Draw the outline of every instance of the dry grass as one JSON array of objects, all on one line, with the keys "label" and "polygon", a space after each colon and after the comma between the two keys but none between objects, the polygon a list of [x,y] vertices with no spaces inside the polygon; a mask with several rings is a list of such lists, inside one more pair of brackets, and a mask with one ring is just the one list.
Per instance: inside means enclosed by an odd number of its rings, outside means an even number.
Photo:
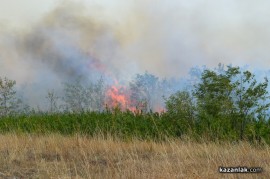
[{"label": "dry grass", "polygon": [[[160,143],[141,141],[134,141],[126,142],[118,140],[108,139],[103,139],[100,137],[90,139],[86,137],[78,136],[69,137],[57,135],[40,136],[7,134],[9,135],[0,135],[0,178],[81,178],[270,178],[270,150],[268,147],[260,148],[253,147],[247,143],[235,144],[223,144],[205,143],[201,144],[192,142],[172,141]],[[257,174],[218,174],[218,166],[259,166],[264,168],[263,173]]]}]

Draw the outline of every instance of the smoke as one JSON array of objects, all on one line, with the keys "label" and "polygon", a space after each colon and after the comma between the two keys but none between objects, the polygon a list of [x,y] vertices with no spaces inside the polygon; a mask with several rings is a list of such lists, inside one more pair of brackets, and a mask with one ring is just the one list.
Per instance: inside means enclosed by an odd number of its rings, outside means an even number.
[{"label": "smoke", "polygon": [[37,20],[20,28],[14,28],[6,26],[1,21],[0,42],[0,76],[6,76],[17,81],[19,86],[27,84],[32,87],[25,87],[25,92],[34,105],[36,100],[45,95],[48,89],[61,89],[61,82],[72,82],[79,78],[85,81],[95,81],[102,76],[107,80],[129,81],[136,73],[147,71],[161,77],[183,77],[187,75],[191,67],[205,65],[211,67],[217,66],[218,62],[242,66],[247,64],[256,68],[265,69],[269,63],[268,49],[270,41],[270,36],[268,32],[270,21],[268,17],[270,13],[267,8],[270,2],[263,0],[259,2],[245,1],[222,0],[217,2],[196,0],[171,1],[151,0],[128,1],[118,0],[112,4],[109,0],[101,1],[70,1],[60,3]]}]

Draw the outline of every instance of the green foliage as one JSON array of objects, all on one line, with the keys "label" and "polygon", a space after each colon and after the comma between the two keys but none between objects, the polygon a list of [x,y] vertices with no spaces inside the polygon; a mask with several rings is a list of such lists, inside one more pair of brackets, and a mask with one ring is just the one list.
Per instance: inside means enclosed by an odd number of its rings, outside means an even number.
[{"label": "green foliage", "polygon": [[17,98],[16,96],[16,92],[14,89],[16,82],[5,77],[3,80],[0,76],[0,117],[10,115],[19,112],[21,112],[23,106],[22,101]]},{"label": "green foliage", "polygon": [[[69,135],[80,134],[89,136],[93,136],[97,134],[113,136],[126,140],[129,140],[135,138],[145,140],[155,140],[159,141],[169,138],[183,137],[187,136],[192,139],[217,141],[215,140],[234,141],[236,137],[235,133],[228,132],[226,127],[217,123],[212,118],[211,128],[202,128],[200,123],[197,121],[185,120],[180,115],[179,118],[173,118],[167,113],[160,114],[156,113],[134,113],[129,111],[123,112],[116,109],[111,111],[97,112],[92,112],[72,113],[68,112],[62,113],[34,113],[27,115],[8,116],[4,117],[0,120],[0,133],[20,133],[43,134],[57,133],[64,135]],[[270,126],[269,121],[261,120],[248,124],[245,134],[250,142],[257,141],[262,142],[264,141],[270,144]],[[223,136],[219,134],[224,134]]]},{"label": "green foliage", "polygon": [[187,132],[189,130],[193,129],[193,128],[195,124],[195,106],[189,93],[190,92],[184,91],[180,91],[170,96],[166,101],[166,105],[167,111],[165,115],[166,115],[169,120],[174,122],[175,124],[179,129],[179,133],[183,134]]},{"label": "green foliage", "polygon": [[66,113],[58,113],[51,114],[45,113],[8,117],[8,116],[0,120],[0,132],[3,133],[9,132],[24,133],[34,133],[39,134],[54,133],[58,133],[66,135],[79,134],[87,135],[91,136],[95,134],[100,133],[105,136],[109,134],[115,136],[125,139],[137,138],[140,139],[156,139],[156,140],[175,135],[174,131],[167,130],[172,128],[169,123],[165,125],[165,119],[160,115],[155,113],[151,113],[145,114],[139,113],[135,114],[129,111],[123,112],[116,110],[115,111],[99,112]]},{"label": "green foliage", "polygon": [[[144,99],[148,107],[134,112],[128,111],[121,111],[121,108],[116,106],[115,109],[103,108],[105,98],[103,81],[102,79],[95,84],[84,86],[78,81],[74,84],[65,84],[64,97],[64,103],[67,109],[63,111],[57,111],[57,97],[54,91],[49,91],[47,98],[50,104],[50,109],[48,113],[32,111],[27,113],[17,112],[22,103],[15,96],[16,93],[14,89],[15,81],[0,78],[0,132],[3,133],[11,132],[44,134],[49,133],[58,133],[66,135],[80,134],[92,136],[98,133],[116,136],[125,139],[137,138],[142,139],[162,140],[171,137],[188,137],[196,140],[225,141],[247,140],[251,142],[267,143],[270,144],[269,98],[267,89],[268,85],[268,81],[266,77],[263,82],[259,82],[255,79],[255,75],[248,71],[244,71],[237,67],[227,66],[226,70],[223,65],[219,65],[218,69],[214,70],[205,69],[201,74],[201,78],[196,80],[196,84],[192,92],[184,91],[179,91],[166,98],[165,103],[167,111],[162,113],[153,113],[151,107],[155,106],[156,101],[161,101],[156,97],[165,92],[158,89],[161,84],[167,84],[166,81],[159,81],[157,77],[147,73],[143,75],[137,75],[136,79],[130,84],[132,94],[131,98],[142,102]],[[151,93],[157,93],[153,96]]]},{"label": "green foliage", "polygon": [[198,120],[200,121],[202,130],[212,137],[217,137],[219,138],[223,136],[229,137],[231,136],[242,140],[247,137],[247,131],[249,126],[258,121],[258,116],[260,116],[268,109],[270,104],[268,100],[269,98],[267,88],[268,84],[268,80],[265,78],[264,82],[258,83],[255,78],[255,75],[248,71],[241,71],[239,67],[235,67],[227,66],[226,71],[221,64],[217,70],[205,70],[202,75],[200,83],[195,87],[194,94],[197,99],[198,111]]},{"label": "green foliage", "polygon": [[257,82],[255,75],[248,71],[241,71],[239,67],[235,67],[229,66],[225,69],[223,65],[219,65],[218,69],[214,70],[205,69],[201,74],[201,78],[195,86],[193,93],[194,99],[185,91],[180,91],[170,97],[166,102],[167,114],[168,122],[174,121],[175,125],[179,128],[181,134],[186,134],[190,135],[191,130],[193,137],[200,136],[208,140],[248,140],[269,141],[270,134],[269,131],[269,98],[267,89],[268,85],[268,81],[266,77],[263,82]]}]

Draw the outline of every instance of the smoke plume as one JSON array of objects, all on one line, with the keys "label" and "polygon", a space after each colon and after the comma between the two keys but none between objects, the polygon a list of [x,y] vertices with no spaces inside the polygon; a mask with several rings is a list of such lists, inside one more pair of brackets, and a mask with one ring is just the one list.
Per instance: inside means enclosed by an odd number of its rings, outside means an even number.
[{"label": "smoke plume", "polygon": [[266,7],[270,4],[264,0],[259,2],[224,0],[216,2],[195,0],[173,1],[150,0],[146,1],[116,1],[114,6],[106,0],[98,2],[69,1],[60,3],[33,23],[25,25],[21,28],[6,27],[1,21],[0,42],[0,76],[6,76],[17,81],[18,85],[23,88],[26,96],[31,96],[28,100],[33,104],[37,104],[36,100],[45,95],[48,89],[61,89],[61,82],[72,82],[79,78],[84,81],[97,81],[101,76],[110,81],[116,80],[124,82],[130,80],[135,74],[147,71],[161,77],[172,77],[179,78],[187,75],[190,68],[194,66],[206,65],[210,67],[216,66],[219,62],[227,64],[242,65],[248,65],[264,69],[269,63],[269,55],[267,49],[270,44],[268,29],[270,19],[268,17],[270,13]]}]

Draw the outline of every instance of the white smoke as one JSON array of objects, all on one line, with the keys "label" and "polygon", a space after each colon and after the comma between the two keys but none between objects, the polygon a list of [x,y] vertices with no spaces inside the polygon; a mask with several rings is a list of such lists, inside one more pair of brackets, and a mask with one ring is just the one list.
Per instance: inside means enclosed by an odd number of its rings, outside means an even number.
[{"label": "white smoke", "polygon": [[[44,95],[48,89],[61,88],[61,82],[72,81],[81,76],[86,80],[95,80],[102,76],[107,76],[124,81],[129,79],[137,73],[147,71],[161,77],[182,77],[187,75],[191,67],[205,65],[209,67],[215,67],[219,62],[241,66],[246,65],[265,70],[269,64],[270,56],[267,49],[270,45],[270,36],[268,32],[270,21],[269,17],[270,12],[267,8],[270,3],[265,0],[257,1],[245,0],[236,1],[230,0],[213,1],[207,0],[191,0],[176,1],[146,0],[130,1],[118,0],[113,2],[108,0],[97,1],[55,1],[51,0],[49,5],[43,6],[45,2],[39,2],[40,6],[35,4],[41,13],[30,9],[26,4],[28,10],[26,19],[31,19],[29,13],[38,16],[30,20],[22,21],[22,11],[16,12],[20,4],[6,6],[9,1],[0,1],[0,7],[12,7],[14,16],[9,18],[13,21],[6,24],[11,12],[1,12],[7,15],[0,18],[1,29],[0,34],[0,76],[6,76],[17,81],[18,85],[22,85],[26,83],[36,86],[36,95],[31,101],[35,101],[38,96]],[[30,7],[32,0],[25,1]],[[27,93],[32,94],[30,88]],[[16,22],[16,13],[18,17]]]}]

